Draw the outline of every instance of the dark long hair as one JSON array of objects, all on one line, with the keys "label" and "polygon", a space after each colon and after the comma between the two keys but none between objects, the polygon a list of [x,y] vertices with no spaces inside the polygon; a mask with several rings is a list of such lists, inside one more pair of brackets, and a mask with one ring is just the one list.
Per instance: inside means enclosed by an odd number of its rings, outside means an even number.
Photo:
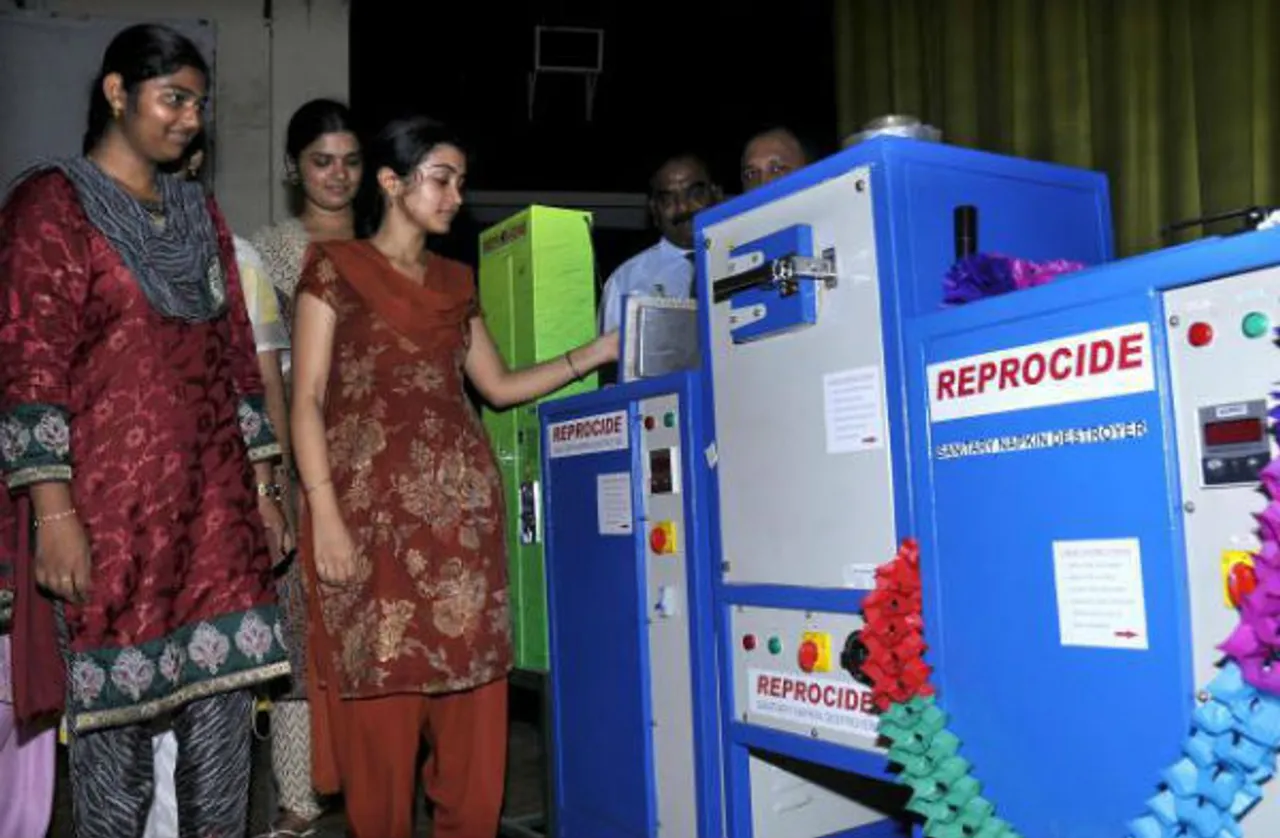
[{"label": "dark long hair", "polygon": [[286,132],[286,170],[290,175],[289,183],[291,187],[289,191],[290,208],[293,215],[301,215],[305,206],[305,194],[300,185],[301,157],[304,149],[325,134],[336,133],[349,133],[360,137],[348,107],[342,103],[334,100],[321,98],[308,101],[297,109],[290,119]]},{"label": "dark long hair", "polygon": [[121,75],[126,92],[132,97],[142,83],[151,79],[172,74],[188,67],[196,70],[209,79],[210,73],[206,60],[195,45],[187,38],[171,28],[155,24],[142,24],[126,28],[114,37],[104,53],[102,64],[91,91],[87,130],[83,138],[82,151],[87,154],[102,138],[112,118],[111,108],[102,89],[105,78],[113,73]]},{"label": "dark long hair", "polygon": [[306,147],[325,134],[348,132],[354,134],[358,134],[347,105],[330,99],[313,99],[297,109],[289,121],[286,134],[286,155],[289,163],[298,165],[300,155]]},{"label": "dark long hair", "polygon": [[457,135],[441,122],[420,115],[394,119],[386,124],[372,141],[365,155],[364,180],[357,198],[357,235],[365,239],[377,232],[385,214],[386,200],[377,182],[377,173],[386,167],[402,178],[406,177],[436,148],[442,145],[451,145],[466,154],[465,147]]}]

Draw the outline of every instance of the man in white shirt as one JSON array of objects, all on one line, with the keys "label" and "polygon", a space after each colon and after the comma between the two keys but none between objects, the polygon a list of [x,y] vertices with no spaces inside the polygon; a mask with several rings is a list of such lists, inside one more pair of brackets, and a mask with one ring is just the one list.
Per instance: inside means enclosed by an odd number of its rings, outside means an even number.
[{"label": "man in white shirt", "polygon": [[605,333],[617,330],[621,322],[623,296],[634,294],[688,299],[691,295],[694,276],[693,259],[693,214],[721,200],[721,190],[714,183],[704,162],[692,154],[682,154],[664,161],[651,180],[649,207],[662,238],[657,243],[628,260],[613,272],[604,286],[600,308],[600,330]]}]

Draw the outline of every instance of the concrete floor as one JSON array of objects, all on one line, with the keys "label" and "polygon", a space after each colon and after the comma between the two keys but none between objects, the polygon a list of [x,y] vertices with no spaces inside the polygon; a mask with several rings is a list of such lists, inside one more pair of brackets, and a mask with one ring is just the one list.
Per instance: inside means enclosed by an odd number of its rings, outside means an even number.
[{"label": "concrete floor", "polygon": [[[504,818],[513,819],[526,818],[543,812],[545,762],[542,741],[539,695],[531,690],[512,687],[511,719]],[[266,743],[256,743],[248,837],[264,833],[271,816],[274,797],[270,772],[270,753]],[[75,838],[71,815],[71,806],[65,749],[59,748],[58,782],[53,823],[47,838]],[[340,801],[336,801],[332,810],[321,820],[316,838],[344,838],[345,822]],[[420,836],[431,836],[429,813],[424,802],[419,811]]]}]

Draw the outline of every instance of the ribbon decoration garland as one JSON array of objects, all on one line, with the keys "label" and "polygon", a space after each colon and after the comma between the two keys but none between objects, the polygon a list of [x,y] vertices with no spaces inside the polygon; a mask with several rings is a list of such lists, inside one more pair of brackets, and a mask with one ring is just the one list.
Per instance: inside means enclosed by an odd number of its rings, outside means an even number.
[{"label": "ribbon decoration garland", "polygon": [[934,687],[928,681],[932,669],[924,661],[923,624],[918,545],[913,539],[904,539],[894,559],[876,570],[876,589],[864,598],[862,640],[869,652],[861,671],[871,680],[873,701],[882,712],[877,732],[891,743],[889,760],[902,768],[896,779],[913,790],[906,809],[925,818],[924,833],[931,838],[1022,838],[1017,831],[995,815],[995,804],[981,795],[981,783],[971,775],[971,765],[959,755],[960,740],[946,728],[947,717],[933,700]]}]

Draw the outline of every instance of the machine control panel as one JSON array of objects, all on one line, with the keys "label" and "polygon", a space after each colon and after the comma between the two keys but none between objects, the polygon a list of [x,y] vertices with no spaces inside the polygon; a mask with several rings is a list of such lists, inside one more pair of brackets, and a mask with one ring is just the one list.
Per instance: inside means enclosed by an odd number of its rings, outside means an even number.
[{"label": "machine control panel", "polygon": [[797,661],[801,670],[807,673],[819,672],[824,673],[831,671],[831,635],[825,632],[817,631],[805,631],[802,636]]},{"label": "machine control panel", "polygon": [[1208,406],[1199,408],[1202,478],[1204,486],[1220,486],[1251,485],[1257,482],[1261,470],[1270,458],[1268,437],[1266,431],[1266,401],[1261,399]]},{"label": "machine control panel", "polygon": [[647,541],[644,571],[647,615],[645,622],[650,660],[649,702],[652,709],[651,724],[655,764],[663,767],[655,774],[657,821],[662,824],[661,835],[696,835],[696,781],[694,770],[693,688],[689,660],[691,638],[688,569],[690,527],[697,525],[685,518],[685,499],[682,494],[680,449],[683,417],[679,396],[672,394],[637,401],[637,422],[642,429],[637,436],[641,509],[638,531]]},{"label": "machine control panel", "polygon": [[649,451],[648,456],[648,473],[649,491],[654,495],[667,494],[678,494],[680,488],[679,473],[679,450],[676,446]]},{"label": "machine control panel", "polygon": [[836,742],[864,750],[877,751],[877,720],[868,686],[856,680],[852,671],[844,666],[842,650],[855,641],[863,622],[860,615],[810,612],[739,605],[730,610],[730,629],[735,637],[733,672],[736,717],[741,721],[771,729]]},{"label": "machine control panel", "polygon": [[1259,472],[1271,458],[1272,444],[1267,426],[1268,394],[1272,390],[1280,352],[1269,337],[1280,318],[1280,269],[1274,268],[1221,278],[1165,292],[1163,296],[1177,436],[1183,524],[1188,568],[1195,684],[1204,686],[1214,675],[1219,654],[1215,647],[1236,625],[1240,600],[1255,586],[1252,555],[1259,547],[1254,516],[1263,510],[1267,499],[1259,489]]}]

